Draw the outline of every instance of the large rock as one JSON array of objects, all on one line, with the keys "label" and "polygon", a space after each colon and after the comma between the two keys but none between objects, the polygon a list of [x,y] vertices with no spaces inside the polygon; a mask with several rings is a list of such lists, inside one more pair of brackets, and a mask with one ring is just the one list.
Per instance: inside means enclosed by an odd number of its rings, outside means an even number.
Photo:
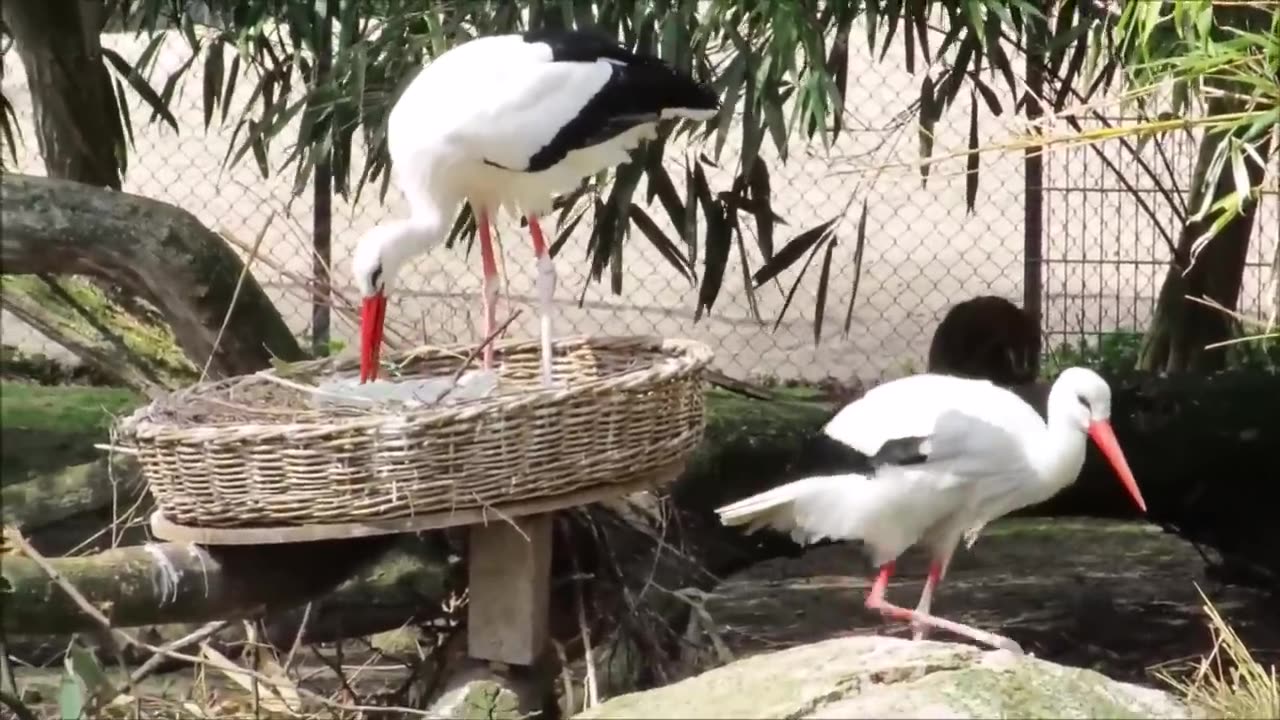
[{"label": "large rock", "polygon": [[1185,718],[1194,716],[1180,701],[1165,692],[1111,680],[1092,670],[1070,668],[1004,651],[984,651],[976,647],[928,641],[916,642],[896,638],[852,636],[756,655],[659,689],[616,697],[576,717],[581,718],[890,718]]}]

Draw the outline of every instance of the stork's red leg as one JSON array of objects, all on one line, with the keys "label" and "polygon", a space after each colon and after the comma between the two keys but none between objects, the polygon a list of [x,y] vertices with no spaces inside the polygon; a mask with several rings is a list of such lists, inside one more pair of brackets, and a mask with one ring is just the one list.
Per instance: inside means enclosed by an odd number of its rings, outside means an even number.
[{"label": "stork's red leg", "polygon": [[882,565],[865,602],[867,607],[878,611],[886,618],[923,625],[957,634],[996,648],[1005,649],[1021,654],[1022,650],[1016,643],[1004,637],[926,613],[906,609],[891,603],[884,599],[889,579],[894,569],[894,563],[890,562]]},{"label": "stork's red leg", "polygon": [[[482,329],[482,338],[488,338],[493,332],[496,326],[496,310],[497,288],[496,279],[497,269],[491,234],[488,211],[480,210],[477,214],[477,228],[481,243],[482,267],[482,298],[484,315]],[[483,367],[490,370],[493,365],[494,350],[492,341],[483,350]]]},{"label": "stork's red leg", "polygon": [[[914,612],[926,615],[930,613],[932,597],[945,572],[946,560],[934,560],[930,565],[921,597]],[[920,623],[914,623],[913,640],[924,640],[928,633],[928,626]]]},{"label": "stork's red leg", "polygon": [[549,254],[541,228],[535,215],[529,213],[527,217],[536,259],[536,276],[535,283],[541,315],[541,371],[542,381],[545,386],[550,386],[552,377],[552,353],[551,348],[552,330],[551,326],[554,307],[554,295],[557,279],[553,261]]}]

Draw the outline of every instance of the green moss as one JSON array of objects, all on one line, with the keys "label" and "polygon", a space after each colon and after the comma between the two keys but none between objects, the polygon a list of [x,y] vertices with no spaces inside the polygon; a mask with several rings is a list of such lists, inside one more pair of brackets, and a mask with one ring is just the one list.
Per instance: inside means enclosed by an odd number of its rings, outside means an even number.
[{"label": "green moss", "polygon": [[1131,697],[1127,703],[1112,695],[1108,687],[1114,684],[1104,676],[1093,671],[1039,663],[1020,663],[1005,670],[975,667],[933,674],[913,684],[911,694],[916,697],[935,695],[946,700],[948,706],[965,708],[976,717],[990,717],[997,714],[1007,717],[1142,718],[1143,714],[1135,711]]},{"label": "green moss", "polygon": [[[118,336],[133,355],[144,359],[161,374],[161,379],[179,382],[194,378],[196,370],[180,348],[168,324],[157,318],[148,317],[149,312],[141,307],[127,308],[116,302],[96,286],[81,278],[59,278],[59,284],[71,299],[102,325]],[[45,308],[52,308],[59,322],[70,332],[98,343],[107,342],[93,325],[70,306],[46,284],[35,276],[11,275],[0,280],[0,287],[6,293],[16,293]]]},{"label": "green moss", "polygon": [[493,681],[472,682],[461,706],[464,710],[460,717],[466,720],[514,720],[523,716],[519,711],[519,701],[515,694],[508,689]]},{"label": "green moss", "polygon": [[143,402],[143,398],[130,390],[121,388],[82,386],[45,386],[4,380],[0,385],[0,476],[9,477],[11,473],[20,476],[33,471],[49,470],[95,459],[102,453],[92,447],[92,443],[105,441],[114,416],[129,412]]}]

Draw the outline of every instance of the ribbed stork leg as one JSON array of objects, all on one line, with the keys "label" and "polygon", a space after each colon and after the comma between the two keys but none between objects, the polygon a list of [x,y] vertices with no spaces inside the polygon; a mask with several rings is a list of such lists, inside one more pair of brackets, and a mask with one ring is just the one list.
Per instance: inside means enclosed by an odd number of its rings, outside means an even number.
[{"label": "ribbed stork leg", "polygon": [[[945,573],[949,557],[941,560],[935,560],[930,564],[925,584],[918,604],[915,610],[917,614],[929,615],[931,608],[931,602],[933,594]],[[913,625],[913,640],[923,640],[927,636],[929,627],[916,621]]]},{"label": "ribbed stork leg", "polygon": [[[482,339],[487,339],[496,329],[497,269],[492,240],[489,213],[485,210],[481,210],[476,214],[477,228],[481,243],[482,267],[482,292],[483,312]],[[496,338],[484,347],[482,356],[483,368],[487,370],[492,369],[494,354],[493,342],[496,342]]]},{"label": "ribbed stork leg", "polygon": [[888,602],[884,597],[890,577],[895,569],[892,561],[881,566],[879,573],[865,601],[866,607],[879,611],[884,617],[914,624],[925,625],[956,634],[999,649],[1005,649],[1018,654],[1023,652],[1018,644],[1007,638],[959,623],[941,618],[930,614],[906,609]]},{"label": "ribbed stork leg", "polygon": [[529,214],[527,218],[536,258],[536,275],[535,284],[540,310],[541,329],[540,333],[541,349],[541,378],[544,386],[550,386],[552,382],[552,314],[554,310],[554,297],[557,281],[554,263],[549,254],[544,237],[536,216]]}]

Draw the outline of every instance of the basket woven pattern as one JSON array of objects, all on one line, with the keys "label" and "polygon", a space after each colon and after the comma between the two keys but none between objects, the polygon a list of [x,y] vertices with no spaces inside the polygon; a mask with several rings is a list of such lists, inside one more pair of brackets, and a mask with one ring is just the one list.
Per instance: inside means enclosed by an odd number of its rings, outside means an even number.
[{"label": "basket woven pattern", "polygon": [[[491,506],[611,484],[636,482],[660,468],[683,463],[700,442],[705,422],[702,371],[712,354],[702,343],[644,337],[564,338],[553,344],[556,388],[541,388],[538,379],[538,343],[513,340],[494,344],[500,391],[490,397],[430,408],[390,410],[312,408],[304,378],[352,369],[326,360],[298,364],[283,370],[197,385],[151,403],[121,425],[121,441],[134,447],[159,509],[173,522],[208,528],[322,524],[376,520]],[[471,348],[421,348],[387,358],[401,363],[400,378],[455,374]]]}]

